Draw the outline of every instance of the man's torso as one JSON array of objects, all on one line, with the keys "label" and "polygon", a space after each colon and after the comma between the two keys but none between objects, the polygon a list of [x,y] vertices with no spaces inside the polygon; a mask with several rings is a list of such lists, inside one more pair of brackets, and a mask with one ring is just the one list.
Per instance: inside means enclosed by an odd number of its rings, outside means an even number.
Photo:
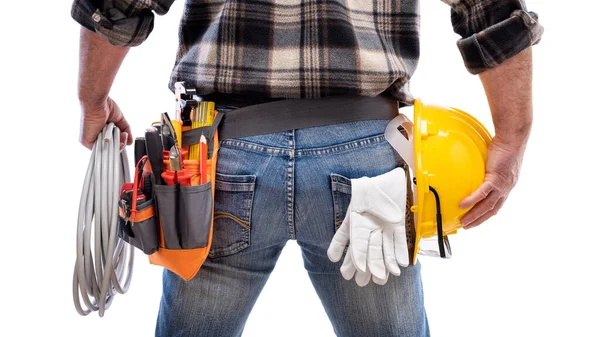
[{"label": "man's torso", "polygon": [[314,98],[336,95],[375,96],[384,92],[403,102],[412,101],[407,84],[415,70],[419,54],[419,23],[418,0],[388,1],[337,0],[333,1],[307,0],[259,1],[187,0],[180,28],[180,45],[170,83],[171,89],[175,81],[186,81],[196,86],[200,96],[214,92],[248,94],[276,98]]}]

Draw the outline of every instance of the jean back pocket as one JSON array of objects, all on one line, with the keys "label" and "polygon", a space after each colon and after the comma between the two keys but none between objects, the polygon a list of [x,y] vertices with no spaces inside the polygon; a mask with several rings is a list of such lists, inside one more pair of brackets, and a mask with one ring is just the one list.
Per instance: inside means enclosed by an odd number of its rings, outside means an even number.
[{"label": "jean back pocket", "polygon": [[214,213],[213,230],[213,237],[209,257],[212,258],[222,257],[234,254],[243,250],[250,246],[251,222],[256,175],[228,175],[217,173],[215,181]]},{"label": "jean back pocket", "polygon": [[[340,227],[345,217],[351,201],[351,179],[339,174],[331,173],[330,176],[331,187],[334,211],[335,231]],[[407,192],[405,220],[405,225],[408,249],[410,254],[410,259],[412,262],[412,254],[414,249],[415,233],[413,214],[411,210],[413,203],[413,196],[409,168],[405,163],[401,162],[399,166],[403,167],[406,172],[406,178],[407,184],[406,188]]]},{"label": "jean back pocket", "polygon": [[331,188],[333,201],[335,230],[337,230],[341,225],[345,217],[350,203],[351,197],[351,180],[348,178],[338,174],[332,173],[330,174]]}]

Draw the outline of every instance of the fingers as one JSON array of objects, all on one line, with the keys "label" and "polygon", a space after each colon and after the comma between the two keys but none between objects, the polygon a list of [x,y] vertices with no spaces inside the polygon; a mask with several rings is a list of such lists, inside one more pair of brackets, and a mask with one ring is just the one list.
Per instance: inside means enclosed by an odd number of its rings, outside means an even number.
[{"label": "fingers", "polygon": [[[466,229],[473,228],[474,221],[480,221],[479,224],[483,222],[479,220],[485,215],[489,214],[486,220],[497,213],[504,202],[504,199],[499,192],[494,191],[488,195],[488,197],[476,205],[468,212],[461,218],[461,225]],[[503,201],[500,203],[501,199]]]},{"label": "fingers", "polygon": [[[359,227],[357,228],[352,228],[350,242],[351,242],[350,249],[352,252],[352,258],[355,266],[359,271],[366,272],[367,266],[367,254],[369,242],[370,232],[369,228],[364,228]],[[357,216],[356,212],[352,212],[350,216],[350,222],[354,221],[352,218]]]},{"label": "fingers", "polygon": [[85,147],[90,150],[92,150],[94,143],[80,137],[80,143]]},{"label": "fingers", "polygon": [[410,261],[407,241],[406,234],[406,229],[402,227],[400,228],[394,229],[394,238],[396,263],[403,267],[407,267]]},{"label": "fingers", "polygon": [[123,150],[125,148],[125,144],[129,143],[128,142],[129,137],[128,133],[125,132],[120,134],[120,150]]},{"label": "fingers", "polygon": [[80,143],[85,147],[90,150],[92,150],[94,145],[94,142],[91,142],[86,140],[80,139]]},{"label": "fingers", "polygon": [[106,124],[112,122],[121,131],[120,142],[120,148],[122,149],[127,145],[133,144],[133,139],[130,126],[116,103],[108,97],[105,102],[99,106],[87,106],[83,108],[80,130],[80,143],[88,149],[92,149],[97,138]]},{"label": "fingers", "polygon": [[382,230],[374,230],[371,234],[369,241],[368,253],[367,262],[368,268],[374,276],[380,279],[386,278],[386,266],[384,262],[384,258],[382,246],[383,244]]},{"label": "fingers", "polygon": [[328,258],[333,262],[338,262],[341,258],[344,250],[349,240],[349,233],[348,218],[345,218],[341,225],[336,232],[327,251]]},{"label": "fingers", "polygon": [[346,254],[342,265],[340,269],[342,275],[345,280],[350,280],[355,276],[355,281],[358,286],[363,287],[367,285],[371,278],[375,284],[381,285],[385,285],[387,282],[390,274],[386,271],[383,278],[376,277],[376,276],[371,274],[370,270],[368,269],[364,272],[358,271],[355,267],[352,261],[350,249]]},{"label": "fingers", "polygon": [[123,116],[118,122],[114,122],[117,127],[121,130],[121,140],[120,138],[121,143],[125,144],[130,145],[133,143],[133,137],[128,137],[131,133],[131,129],[128,123]]},{"label": "fingers", "polygon": [[383,232],[383,249],[385,264],[390,273],[397,276],[402,272],[400,271],[396,257],[395,246],[394,241],[395,239],[393,230],[387,230]]},{"label": "fingers", "polygon": [[475,191],[472,194],[461,201],[459,206],[463,209],[471,208],[461,219],[462,226],[466,229],[475,227],[482,223],[497,213],[502,206],[517,181],[523,155],[524,146],[514,147],[505,147],[496,136],[488,148],[488,154],[486,164],[486,173],[484,183]]},{"label": "fingers", "polygon": [[87,148],[91,150],[99,135],[102,131],[105,125],[105,121],[103,117],[98,114],[84,114],[81,120],[80,129],[80,143]]},{"label": "fingers", "polygon": [[493,209],[497,201],[500,199],[501,195],[496,191],[489,193],[486,198],[480,201],[464,215],[461,219],[461,223],[463,226],[467,225],[484,214]]},{"label": "fingers", "polygon": [[482,185],[469,196],[462,200],[459,206],[462,209],[467,209],[474,206],[479,202],[487,197],[494,189],[493,184],[489,181],[485,181]]},{"label": "fingers", "polygon": [[478,218],[466,225],[463,225],[463,228],[468,229],[470,229],[478,226],[493,216],[497,214],[503,205],[506,198],[502,197],[497,201],[497,202],[493,209],[487,212]]},{"label": "fingers", "polygon": [[358,286],[362,287],[366,286],[369,282],[370,280],[372,275],[370,271],[367,268],[367,270],[363,272],[359,270],[356,271],[355,282],[356,282]]},{"label": "fingers", "polygon": [[348,250],[345,256],[344,260],[340,269],[342,275],[344,279],[349,280],[351,280],[354,275],[355,275],[356,271],[356,269],[352,261],[351,254],[350,250]]},{"label": "fingers", "polygon": [[131,133],[131,129],[129,124],[118,106],[112,99],[108,98],[107,103],[109,111],[109,117],[107,122],[114,122],[115,126],[119,128],[121,132],[121,138],[122,148],[125,144],[130,145],[133,143],[133,137],[128,137]]},{"label": "fingers", "polygon": [[85,147],[90,150],[93,148],[94,143],[95,139],[91,139],[91,138],[84,129],[85,129],[83,121],[81,122],[79,142]]},{"label": "fingers", "polygon": [[375,284],[380,285],[385,285],[385,282],[386,284],[389,277],[389,273],[387,271],[384,278],[379,278],[374,275],[373,275],[372,279]]}]

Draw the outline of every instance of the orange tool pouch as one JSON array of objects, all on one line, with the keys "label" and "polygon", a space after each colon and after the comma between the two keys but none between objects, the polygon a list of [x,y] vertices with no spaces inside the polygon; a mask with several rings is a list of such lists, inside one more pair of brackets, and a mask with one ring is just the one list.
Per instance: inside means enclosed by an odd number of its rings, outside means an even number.
[{"label": "orange tool pouch", "polygon": [[149,256],[150,263],[155,265],[162,266],[186,280],[192,279],[198,272],[208,255],[211,245],[213,233],[215,180],[217,159],[219,145],[217,128],[221,120],[221,116],[217,111],[212,125],[189,130],[182,132],[182,147],[185,148],[193,144],[198,144],[202,133],[207,138],[208,158],[206,165],[206,180],[204,184],[194,185],[192,178],[192,186],[170,185],[154,185],[154,191],[159,227],[159,247],[157,251]]},{"label": "orange tool pouch", "polygon": [[[119,236],[148,255],[151,264],[161,266],[173,272],[186,280],[193,279],[209,255],[213,234],[215,179],[219,145],[217,129],[222,117],[217,111],[212,125],[183,131],[181,144],[183,149],[199,142],[202,134],[207,138],[208,158],[206,162],[206,183],[198,184],[199,176],[193,176],[191,186],[183,186],[178,183],[166,185],[152,183],[149,187],[150,178],[123,185],[122,190],[135,190],[132,185],[138,187],[139,194],[153,196],[147,200],[139,200],[132,219],[131,203],[126,202],[128,197],[122,192],[120,204],[121,211]],[[150,163],[146,161],[136,165],[136,177],[145,177],[153,175]],[[144,236],[140,233],[144,224]],[[145,237],[148,242],[141,242]],[[183,169],[187,169],[184,162]]]},{"label": "orange tool pouch", "polygon": [[155,185],[156,206],[158,210],[160,242],[158,251],[149,256],[150,263],[164,267],[186,280],[192,279],[199,270],[207,257],[210,249],[213,233],[215,180],[217,157],[219,147],[217,127],[220,120],[215,117],[215,122],[213,126],[199,128],[183,132],[182,148],[199,142],[199,135],[204,130],[208,141],[207,146],[213,151],[208,151],[209,158],[206,163],[207,177],[206,183],[194,186],[166,185]]}]

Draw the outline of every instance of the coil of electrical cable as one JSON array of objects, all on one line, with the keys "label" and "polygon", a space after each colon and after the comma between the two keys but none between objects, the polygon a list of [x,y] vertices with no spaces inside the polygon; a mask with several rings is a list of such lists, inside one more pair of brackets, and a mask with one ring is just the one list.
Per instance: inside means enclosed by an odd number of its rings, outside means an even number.
[{"label": "coil of electrical cable", "polygon": [[76,258],[73,277],[73,299],[76,311],[83,317],[96,310],[101,318],[118,293],[123,294],[127,292],[131,281],[134,258],[134,248],[118,237],[118,202],[120,189],[123,184],[130,181],[127,154],[125,149],[120,150],[120,130],[112,123],[108,123],[99,135],[92,149],[91,156],[84,180],[79,207],[76,246]]}]

